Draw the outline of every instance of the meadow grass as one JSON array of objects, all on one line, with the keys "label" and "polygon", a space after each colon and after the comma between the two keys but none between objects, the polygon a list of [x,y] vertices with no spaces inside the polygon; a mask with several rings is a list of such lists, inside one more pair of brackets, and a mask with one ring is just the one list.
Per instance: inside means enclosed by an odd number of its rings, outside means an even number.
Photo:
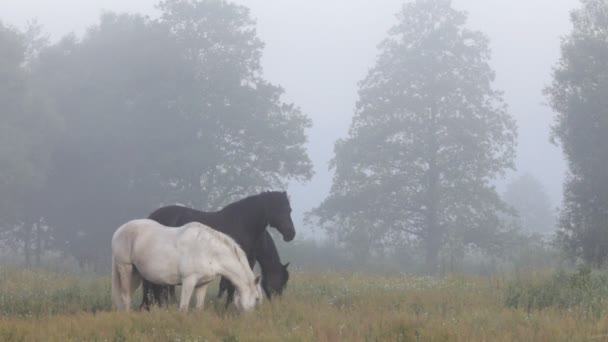
[{"label": "meadow grass", "polygon": [[111,310],[109,276],[77,275],[0,268],[0,341],[303,341],[574,341],[608,340],[607,304],[603,297],[606,277],[603,273],[565,272],[486,277],[466,276],[426,277],[401,275],[391,276],[345,273],[294,273],[282,298],[265,302],[251,314],[239,315],[233,308],[225,309],[223,303],[215,299],[217,288],[210,288],[204,312],[178,313],[176,306],[144,312],[119,313]]}]

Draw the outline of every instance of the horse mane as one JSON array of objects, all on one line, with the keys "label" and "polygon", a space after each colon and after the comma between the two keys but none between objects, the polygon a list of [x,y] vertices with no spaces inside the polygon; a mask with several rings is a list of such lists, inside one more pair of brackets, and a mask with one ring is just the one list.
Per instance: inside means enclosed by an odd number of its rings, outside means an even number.
[{"label": "horse mane", "polygon": [[222,208],[222,210],[229,209],[240,208],[238,207],[246,206],[250,202],[255,199],[259,198],[262,194],[254,194],[231,203]]},{"label": "horse mane", "polygon": [[[247,205],[253,200],[269,197],[267,198],[274,198],[274,196],[282,195],[282,191],[265,191],[260,193],[243,198],[227,205],[220,210],[222,210],[239,208]],[[289,204],[289,200],[288,196],[286,196],[287,200],[288,205]]]},{"label": "horse mane", "polygon": [[[211,235],[230,247],[237,259],[241,263],[248,263],[245,253],[236,241],[228,235],[202,224],[197,224],[197,226],[202,227]],[[203,239],[201,235],[202,229],[197,236],[198,240]]]}]

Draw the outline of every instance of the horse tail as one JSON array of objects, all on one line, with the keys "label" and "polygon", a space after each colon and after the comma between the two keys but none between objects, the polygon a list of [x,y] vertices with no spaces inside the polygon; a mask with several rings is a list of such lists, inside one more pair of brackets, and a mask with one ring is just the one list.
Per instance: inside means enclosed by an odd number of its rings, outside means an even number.
[{"label": "horse tail", "polygon": [[111,293],[112,301],[114,309],[118,310],[122,307],[121,302],[121,293],[120,289],[121,285],[120,274],[117,267],[114,256],[112,256],[112,284]]}]

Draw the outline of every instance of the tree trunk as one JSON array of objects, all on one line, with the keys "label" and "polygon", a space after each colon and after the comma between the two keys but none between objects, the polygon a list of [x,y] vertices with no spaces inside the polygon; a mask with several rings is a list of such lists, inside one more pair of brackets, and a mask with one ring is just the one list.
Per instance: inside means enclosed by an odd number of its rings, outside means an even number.
[{"label": "tree trunk", "polygon": [[431,108],[431,123],[428,134],[429,142],[429,158],[428,160],[429,168],[427,172],[428,179],[427,188],[427,204],[426,223],[427,227],[426,236],[426,264],[427,272],[432,275],[436,275],[439,270],[439,265],[438,261],[443,237],[443,228],[439,222],[440,190],[440,175],[437,164],[438,145],[435,127],[436,127],[436,117],[435,110]]},{"label": "tree trunk", "polygon": [[426,265],[426,270],[430,275],[434,275],[438,274],[439,268],[439,250],[440,252],[443,237],[443,233],[440,226],[438,225],[436,212],[435,210],[434,214],[429,215],[428,221],[428,227],[426,239],[426,259],[425,257]]},{"label": "tree trunk", "polygon": [[35,253],[36,253],[35,257],[36,265],[37,267],[41,267],[41,263],[42,245],[42,228],[40,222],[36,224],[36,240]]},{"label": "tree trunk", "polygon": [[24,233],[24,249],[25,267],[30,269],[31,265],[31,250],[30,246],[32,231],[33,225],[31,224],[26,223],[23,225]]}]

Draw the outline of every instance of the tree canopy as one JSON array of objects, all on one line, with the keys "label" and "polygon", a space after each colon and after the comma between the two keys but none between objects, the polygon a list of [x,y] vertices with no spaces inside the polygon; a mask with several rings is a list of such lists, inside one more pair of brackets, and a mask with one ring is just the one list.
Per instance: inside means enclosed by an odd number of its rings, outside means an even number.
[{"label": "tree canopy", "polygon": [[168,0],[160,3],[161,16],[158,20],[136,15],[107,13],[80,38],[71,35],[41,50],[32,67],[32,77],[50,99],[46,105],[59,114],[66,129],[56,142],[49,144],[49,167],[44,170],[45,182],[37,194],[38,212],[54,230],[56,247],[69,252],[83,261],[105,262],[108,246],[112,232],[126,220],[144,217],[162,204],[180,203],[210,211],[233,200],[270,188],[284,188],[289,180],[308,180],[312,174],[312,166],[304,146],[310,121],[295,105],[282,100],[283,89],[264,80],[260,63],[263,44],[256,35],[255,24],[246,8],[223,1],[200,1]]},{"label": "tree canopy", "polygon": [[440,251],[447,241],[456,238],[466,243],[491,244],[496,242],[493,234],[501,225],[496,213],[505,208],[491,182],[513,165],[516,125],[507,111],[500,92],[492,88],[494,73],[489,65],[490,53],[487,39],[482,33],[465,28],[466,14],[452,9],[450,0],[418,0],[405,4],[397,16],[398,23],[390,29],[388,36],[381,44],[376,64],[359,84],[359,98],[347,138],[337,141],[331,166],[335,172],[330,194],[308,217],[317,219],[329,232],[359,248],[367,249],[393,243],[420,242],[426,252],[426,261],[430,272],[436,271]]},{"label": "tree canopy", "polygon": [[561,58],[554,69],[552,82],[545,92],[553,109],[557,113],[553,127],[553,140],[561,146],[567,160],[569,169],[564,188],[564,198],[560,216],[560,241],[570,254],[595,265],[602,265],[608,262],[608,148],[608,100],[606,96],[608,89],[608,0],[581,0],[582,7],[570,13],[573,28],[571,33],[562,39]]},{"label": "tree canopy", "polygon": [[527,172],[515,178],[508,186],[503,196],[504,201],[516,211],[517,215],[516,222],[526,234],[540,234],[547,237],[551,235],[555,232],[555,214],[550,200],[542,183],[535,177]]},{"label": "tree canopy", "polygon": [[36,83],[31,71],[31,59],[43,40],[36,25],[30,27],[25,33],[0,23],[0,104],[2,116],[0,122],[0,191],[2,225],[20,224],[29,213],[26,203],[29,203],[33,192],[38,190],[45,182],[49,160],[50,147],[61,127],[61,121],[54,111],[48,105],[48,99]]}]

